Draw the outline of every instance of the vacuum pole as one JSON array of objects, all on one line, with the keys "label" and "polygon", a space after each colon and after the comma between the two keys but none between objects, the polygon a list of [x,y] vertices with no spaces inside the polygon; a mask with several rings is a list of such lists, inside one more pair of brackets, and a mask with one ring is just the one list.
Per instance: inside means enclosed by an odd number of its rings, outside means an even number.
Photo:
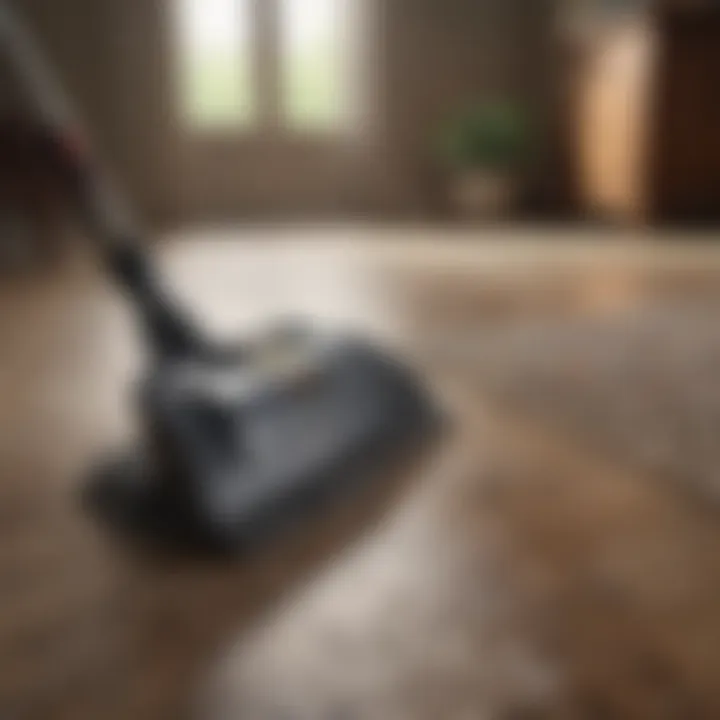
[{"label": "vacuum pole", "polygon": [[98,243],[102,259],[110,272],[131,297],[140,313],[150,342],[156,353],[163,357],[185,357],[202,353],[204,348],[201,334],[167,296],[156,279],[151,263],[132,214],[106,174],[98,167],[76,114],[32,36],[6,0],[0,0],[0,60],[7,64],[20,82],[30,109],[47,133],[54,147],[58,150],[74,181],[74,190],[81,221],[88,232]]}]

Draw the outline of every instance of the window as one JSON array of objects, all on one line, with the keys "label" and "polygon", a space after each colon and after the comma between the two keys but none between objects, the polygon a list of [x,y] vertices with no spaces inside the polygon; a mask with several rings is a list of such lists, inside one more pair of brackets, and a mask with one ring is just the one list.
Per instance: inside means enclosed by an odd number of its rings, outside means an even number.
[{"label": "window", "polygon": [[[211,130],[265,125],[298,132],[329,132],[339,127],[346,113],[350,75],[348,57],[350,50],[340,31],[346,24],[343,12],[349,0],[177,0],[179,11],[179,92],[183,124],[192,128]],[[260,17],[269,20],[269,26],[259,33]]]},{"label": "window", "polygon": [[282,0],[282,63],[283,81],[281,85],[283,114],[288,126],[312,129],[322,128],[327,129],[337,125],[343,104],[341,96],[342,58],[340,51],[340,0]]},{"label": "window", "polygon": [[251,42],[251,0],[179,0],[179,16],[178,20],[180,76],[179,89],[182,119],[192,126],[218,128],[251,124],[256,113]]}]

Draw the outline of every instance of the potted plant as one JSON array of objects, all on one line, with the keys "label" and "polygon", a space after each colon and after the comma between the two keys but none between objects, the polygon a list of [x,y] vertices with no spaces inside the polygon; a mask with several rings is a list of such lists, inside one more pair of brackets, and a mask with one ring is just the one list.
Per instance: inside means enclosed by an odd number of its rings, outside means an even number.
[{"label": "potted plant", "polygon": [[520,173],[529,153],[529,129],[525,114],[520,107],[508,101],[486,101],[475,105],[459,115],[449,123],[442,136],[441,154],[451,176],[451,199],[454,206],[464,217],[479,218],[497,218],[508,215],[515,206],[519,191]]}]

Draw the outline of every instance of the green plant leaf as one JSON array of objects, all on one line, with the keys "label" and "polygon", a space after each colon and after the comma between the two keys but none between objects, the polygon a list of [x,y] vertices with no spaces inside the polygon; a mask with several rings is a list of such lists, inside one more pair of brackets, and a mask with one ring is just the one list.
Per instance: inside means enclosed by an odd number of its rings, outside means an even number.
[{"label": "green plant leaf", "polygon": [[476,104],[459,115],[449,123],[442,133],[439,144],[439,151],[446,164],[456,169],[480,168],[500,172],[509,172],[515,170],[526,161],[530,152],[530,135],[528,119],[525,112],[517,105],[508,101],[487,101]]}]

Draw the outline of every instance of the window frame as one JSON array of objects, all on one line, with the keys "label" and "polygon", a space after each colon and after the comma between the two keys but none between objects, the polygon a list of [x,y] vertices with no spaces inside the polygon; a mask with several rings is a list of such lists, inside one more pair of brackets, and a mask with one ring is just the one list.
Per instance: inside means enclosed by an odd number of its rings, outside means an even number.
[{"label": "window frame", "polygon": [[[180,35],[178,0],[167,0],[173,6],[170,21],[172,40],[172,93],[174,114],[184,135],[199,139],[215,141],[255,141],[264,139],[279,144],[295,145],[299,143],[322,146],[351,132],[354,112],[339,112],[336,120],[325,127],[292,123],[285,111],[283,59],[285,55],[282,45],[282,0],[246,0],[249,4],[250,38],[248,42],[252,72],[253,118],[248,122],[209,124],[189,122],[183,118],[184,111],[182,94],[183,50]],[[339,82],[359,86],[342,92],[346,98],[360,91],[361,82],[353,82],[352,74],[347,69],[357,65],[359,39],[353,38],[348,57],[342,59],[347,71]],[[363,0],[337,0],[341,3],[351,5],[354,11]]]}]

